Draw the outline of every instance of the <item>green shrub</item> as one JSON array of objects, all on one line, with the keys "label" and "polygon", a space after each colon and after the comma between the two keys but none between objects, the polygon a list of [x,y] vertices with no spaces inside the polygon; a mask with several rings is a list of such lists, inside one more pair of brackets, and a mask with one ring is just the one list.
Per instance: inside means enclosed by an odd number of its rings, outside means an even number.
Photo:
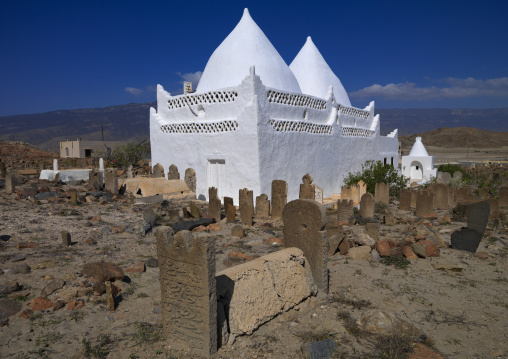
[{"label": "green shrub", "polygon": [[462,166],[458,164],[444,164],[438,166],[438,172],[446,172],[453,176],[453,174],[457,171],[461,172],[462,174],[462,180],[466,182],[470,179],[470,175],[466,172]]},{"label": "green shrub", "polygon": [[147,141],[143,144],[135,145],[131,143],[124,145],[119,146],[110,152],[96,151],[95,157],[99,158],[102,157],[109,166],[120,168],[126,168],[130,165],[134,165],[139,161],[143,159],[150,154],[150,145]]},{"label": "green shrub", "polygon": [[374,195],[376,183],[390,183],[390,196],[397,196],[402,188],[406,188],[409,178],[402,175],[399,172],[393,165],[385,165],[380,161],[367,161],[362,166],[362,170],[354,173],[348,173],[344,180],[344,183],[349,186],[353,185],[362,180],[366,183],[368,192]]}]

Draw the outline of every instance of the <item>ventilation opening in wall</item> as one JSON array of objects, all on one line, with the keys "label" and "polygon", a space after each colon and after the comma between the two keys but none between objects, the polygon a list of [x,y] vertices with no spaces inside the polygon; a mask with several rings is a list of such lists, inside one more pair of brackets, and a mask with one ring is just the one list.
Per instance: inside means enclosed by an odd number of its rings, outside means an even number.
[{"label": "ventilation opening in wall", "polygon": [[387,162],[387,158],[384,158],[384,164],[386,167]]},{"label": "ventilation opening in wall", "polygon": [[85,149],[85,157],[87,158],[91,158],[92,153],[92,149]]},{"label": "ventilation opening in wall", "polygon": [[392,156],[391,161],[391,165],[394,166],[394,159]]},{"label": "ventilation opening in wall", "polygon": [[303,113],[303,118],[306,119],[308,118],[308,112],[306,108]]}]

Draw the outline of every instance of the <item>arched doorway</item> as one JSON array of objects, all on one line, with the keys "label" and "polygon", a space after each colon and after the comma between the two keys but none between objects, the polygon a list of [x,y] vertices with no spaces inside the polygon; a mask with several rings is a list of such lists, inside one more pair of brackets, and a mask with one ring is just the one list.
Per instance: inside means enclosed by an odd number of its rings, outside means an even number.
[{"label": "arched doorway", "polygon": [[417,161],[412,161],[411,164],[410,178],[412,179],[421,180],[423,179],[423,167],[421,163]]}]

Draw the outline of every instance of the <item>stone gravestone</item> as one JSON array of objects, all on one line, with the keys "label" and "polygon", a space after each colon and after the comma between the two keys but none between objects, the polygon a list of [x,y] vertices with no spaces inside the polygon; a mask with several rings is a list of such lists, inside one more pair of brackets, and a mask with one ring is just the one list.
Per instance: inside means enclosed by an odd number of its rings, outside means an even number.
[{"label": "stone gravestone", "polygon": [[153,171],[153,177],[156,178],[165,177],[164,170],[163,166],[161,164],[157,163],[153,168],[152,173]]},{"label": "stone gravestone", "polygon": [[15,178],[12,172],[7,172],[5,179],[5,191],[7,194],[11,194],[14,193],[15,189]]},{"label": "stone gravestone", "polygon": [[196,192],[196,173],[194,169],[190,168],[187,168],[185,172],[184,182],[185,182],[191,191]]},{"label": "stone gravestone", "polygon": [[168,173],[168,180],[179,180],[180,178],[180,174],[176,165],[172,164],[169,168]]},{"label": "stone gravestone", "polygon": [[193,218],[200,218],[200,209],[196,203],[195,202],[191,202],[190,205],[190,213]]},{"label": "stone gravestone", "polygon": [[372,194],[368,193],[366,193],[362,195],[360,203],[360,216],[364,218],[373,218],[374,216],[374,200]]},{"label": "stone gravestone", "polygon": [[71,235],[68,231],[64,230],[62,230],[61,233],[62,240],[62,244],[65,246],[70,246],[71,244]]},{"label": "stone gravestone", "polygon": [[5,163],[0,161],[0,178],[5,178],[6,176],[6,167]]},{"label": "stone gravestone", "polygon": [[487,189],[482,188],[478,189],[478,192],[481,199],[485,199],[489,198],[489,193],[488,189]]},{"label": "stone gravestone", "polygon": [[411,208],[416,208],[416,200],[418,195],[418,191],[416,190],[410,190],[411,192]]},{"label": "stone gravestone", "polygon": [[71,192],[70,201],[71,205],[78,205],[77,195],[77,191],[76,190],[72,190]]},{"label": "stone gravestone", "polygon": [[389,204],[389,184],[385,183],[376,183],[375,188],[375,203],[383,203],[387,205]]},{"label": "stone gravestone", "polygon": [[435,209],[448,210],[448,185],[444,183],[433,183],[431,188],[434,196],[434,201],[433,206]]},{"label": "stone gravestone", "polygon": [[177,350],[189,350],[200,355],[209,356],[217,351],[217,306],[215,268],[215,249],[213,237],[194,239],[191,233],[187,231],[181,231],[174,235],[170,227],[163,226],[158,228],[156,235],[157,254],[160,271],[163,332],[168,344]]},{"label": "stone gravestone", "polygon": [[499,208],[499,201],[498,199],[490,198],[486,200],[489,203],[490,211],[489,217],[492,218],[496,219],[499,218],[499,213],[500,215]]},{"label": "stone gravestone", "polygon": [[358,184],[354,184],[350,186],[351,200],[353,200],[353,204],[356,206],[359,204],[361,199],[360,194],[360,188]]},{"label": "stone gravestone", "polygon": [[53,182],[53,183],[56,187],[59,183],[59,172],[57,172],[54,177]]},{"label": "stone gravestone", "polygon": [[246,224],[244,225],[252,226],[253,221],[252,220],[254,211],[253,196],[253,192],[246,189],[239,190],[239,205],[240,217],[241,223]]},{"label": "stone gravestone", "polygon": [[463,175],[462,172],[458,171],[455,171],[453,174],[453,179],[457,180],[461,180]]},{"label": "stone gravestone", "polygon": [[91,169],[89,172],[89,181],[88,186],[91,191],[98,191],[102,190],[103,186],[103,173],[99,170],[95,169]]},{"label": "stone gravestone", "polygon": [[209,201],[208,216],[209,218],[213,218],[216,222],[220,222],[221,218],[221,202],[217,194],[217,188],[213,187],[209,187]]},{"label": "stone gravestone", "polygon": [[302,177],[303,184],[300,184],[299,200],[300,199],[308,199],[315,200],[315,185],[311,182],[313,182],[313,179],[311,175],[307,173],[307,174]]},{"label": "stone gravestone", "polygon": [[327,251],[328,247],[326,233],[323,229],[326,224],[326,216],[322,211],[320,206],[314,200],[293,200],[285,206],[282,217],[284,224],[284,238],[286,248],[292,247],[296,247],[302,250],[306,259],[309,261],[314,281],[319,289],[328,294],[329,275],[327,267]]},{"label": "stone gravestone", "polygon": [[470,198],[470,189],[468,186],[464,186],[457,189],[455,189],[455,193],[454,198],[456,203],[461,202],[459,201],[469,200]]},{"label": "stone gravestone", "polygon": [[410,211],[411,209],[411,201],[412,195],[410,190],[405,189],[401,189],[400,191],[399,206],[399,210]]},{"label": "stone gravestone", "polygon": [[351,223],[354,221],[353,202],[352,200],[345,200],[341,199],[337,201],[337,221],[340,223]]},{"label": "stone gravestone", "polygon": [[437,174],[437,178],[436,180],[438,184],[449,184],[451,180],[451,175],[447,172],[438,172]]},{"label": "stone gravestone", "polygon": [[260,194],[262,195],[256,197],[256,206],[255,211],[256,209],[256,218],[269,218],[270,202],[266,194]]},{"label": "stone gravestone", "polygon": [[498,195],[499,201],[499,205],[501,208],[504,207],[508,207],[508,187],[501,187],[499,190],[499,197]]},{"label": "stone gravestone", "polygon": [[283,209],[287,202],[287,196],[288,184],[283,180],[273,180],[272,182],[271,203],[272,207],[271,212],[271,218],[276,219],[281,218]]},{"label": "stone gravestone", "polygon": [[58,171],[59,169],[58,165],[58,161],[57,159],[53,159],[53,171]]},{"label": "stone gravestone", "polygon": [[467,228],[463,228],[452,233],[451,238],[451,248],[464,250],[472,252],[476,252],[485,231],[490,213],[490,207],[488,201],[481,201],[469,204],[467,208]]},{"label": "stone gravestone", "polygon": [[416,213],[415,213],[417,217],[424,217],[433,213],[433,202],[434,198],[433,194],[429,191],[422,191],[418,193],[416,201]]},{"label": "stone gravestone", "polygon": [[340,198],[344,200],[348,200],[351,199],[351,189],[349,186],[345,185],[341,187],[341,191]]},{"label": "stone gravestone", "polygon": [[224,197],[224,206],[226,214],[226,219],[227,223],[231,223],[235,222],[236,218],[236,209],[234,205],[233,198],[229,197]]},{"label": "stone gravestone", "polygon": [[118,194],[118,183],[117,172],[116,168],[107,168],[105,172],[105,189],[113,194]]},{"label": "stone gravestone", "polygon": [[131,165],[129,165],[127,171],[127,178],[133,178],[133,166]]},{"label": "stone gravestone", "polygon": [[323,190],[316,185],[315,186],[315,201],[322,204],[323,202]]}]

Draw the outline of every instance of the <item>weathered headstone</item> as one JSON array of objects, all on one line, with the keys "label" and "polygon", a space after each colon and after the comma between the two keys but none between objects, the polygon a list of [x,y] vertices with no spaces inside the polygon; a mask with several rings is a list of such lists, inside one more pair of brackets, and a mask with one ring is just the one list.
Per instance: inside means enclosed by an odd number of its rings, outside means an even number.
[{"label": "weathered headstone", "polygon": [[103,174],[100,170],[96,169],[91,169],[89,172],[89,181],[88,186],[90,190],[94,191],[98,191],[102,190],[103,186],[104,179]]},{"label": "weathered headstone", "polygon": [[260,194],[262,195],[256,197],[256,206],[255,211],[256,209],[256,217],[259,218],[267,218],[269,217],[270,203],[266,194]]},{"label": "weathered headstone", "polygon": [[383,203],[387,205],[389,204],[389,184],[385,183],[376,183],[375,188],[375,203]]},{"label": "weathered headstone", "polygon": [[57,159],[53,159],[53,171],[58,171],[59,169],[58,165],[58,161]]},{"label": "weathered headstone", "polygon": [[457,189],[455,189],[455,193],[454,198],[456,203],[466,200],[470,200],[470,189],[468,186],[464,186]]},{"label": "weathered headstone", "polygon": [[99,160],[99,169],[100,171],[104,171],[105,169],[104,160],[105,159],[101,158]]},{"label": "weathered headstone", "polygon": [[326,231],[321,230],[326,226],[326,217],[322,212],[321,207],[314,200],[293,200],[286,205],[283,211],[282,217],[284,224],[284,238],[286,247],[296,247],[300,249],[304,252],[305,258],[309,261],[314,280],[318,288],[328,293],[329,274],[327,267],[327,252],[328,246],[326,236]]},{"label": "weathered headstone", "polygon": [[241,223],[246,224],[244,225],[252,226],[253,221],[252,220],[254,212],[253,196],[253,192],[246,189],[239,190],[239,205],[240,217]]},{"label": "weathered headstone", "polygon": [[226,215],[226,219],[227,223],[231,223],[235,222],[236,218],[236,208],[234,204],[233,198],[229,197],[224,197],[224,207]]},{"label": "weathered headstone", "polygon": [[399,206],[399,210],[410,211],[411,209],[411,199],[412,195],[410,190],[406,189],[401,189],[400,191]]},{"label": "weathered headstone", "polygon": [[300,184],[299,200],[300,199],[308,199],[315,200],[315,185],[311,182],[313,182],[312,176],[308,173],[302,177],[303,184]]},{"label": "weathered headstone", "polygon": [[110,312],[111,311],[115,311],[115,297],[112,288],[111,281],[105,281],[106,291],[106,296],[108,303]]},{"label": "weathered headstone", "polygon": [[478,193],[480,198],[482,199],[486,199],[489,198],[489,190],[484,188],[480,188],[479,190],[478,188]]},{"label": "weathered headstone", "polygon": [[455,171],[453,174],[453,179],[457,180],[461,180],[463,175],[462,172],[458,171]]},{"label": "weathered headstone", "polygon": [[417,217],[424,217],[432,214],[433,212],[433,194],[429,191],[422,191],[418,193],[416,201],[416,213],[415,213]]},{"label": "weathered headstone", "polygon": [[449,184],[451,180],[451,176],[450,173],[446,172],[438,172],[436,182],[439,184],[444,184],[448,185]]},{"label": "weathered headstone", "polygon": [[361,180],[357,183],[359,188],[359,195],[361,200],[361,196],[363,196],[363,194],[367,193],[367,187],[366,183],[362,180]]},{"label": "weathered headstone", "polygon": [[478,202],[475,202],[468,205],[467,210],[467,228],[476,230],[478,232],[483,236],[487,225],[490,212],[490,204],[486,201],[482,201]]},{"label": "weathered headstone", "polygon": [[411,208],[416,208],[416,202],[418,194],[418,191],[416,190],[410,190],[411,192]]},{"label": "weathered headstone", "polygon": [[133,166],[131,165],[129,165],[127,171],[127,178],[133,178]]},{"label": "weathered headstone", "polygon": [[195,202],[191,202],[190,205],[190,212],[193,218],[200,218],[200,209],[196,203]]},{"label": "weathered headstone", "polygon": [[187,168],[185,172],[184,181],[187,185],[191,191],[195,192],[196,190],[196,174],[195,170],[191,168]]},{"label": "weathered headstone", "polygon": [[271,212],[271,218],[276,219],[281,218],[283,209],[287,202],[287,198],[288,184],[283,180],[272,180],[272,192],[271,203],[272,207]]},{"label": "weathered headstone", "polygon": [[455,205],[454,194],[454,188],[449,186],[448,189],[448,205],[452,207]]},{"label": "weathered headstone", "polygon": [[171,222],[178,222],[180,220],[179,209],[171,209],[168,211],[169,217]]},{"label": "weathered headstone", "polygon": [[118,183],[117,172],[116,168],[107,168],[105,172],[105,189],[109,192],[113,194],[118,194]]},{"label": "weathered headstone", "polygon": [[433,206],[435,209],[448,210],[448,185],[444,183],[433,183],[431,188],[434,196]]},{"label": "weathered headstone", "polygon": [[486,200],[489,203],[490,211],[489,217],[494,219],[499,218],[499,201],[498,199],[490,198]]},{"label": "weathered headstone", "polygon": [[216,222],[220,222],[221,218],[221,202],[217,194],[217,188],[213,187],[209,187],[209,201],[208,216],[209,218],[213,218]]},{"label": "weathered headstone", "polygon": [[483,236],[483,234],[473,229],[467,228],[463,228],[452,233],[451,238],[451,248],[456,249],[468,251],[474,253],[477,249]]},{"label": "weathered headstone", "polygon": [[366,218],[373,218],[374,216],[374,200],[372,194],[368,193],[366,193],[362,195],[360,203],[360,216]]},{"label": "weathered headstone", "polygon": [[169,168],[168,173],[168,180],[179,180],[180,178],[180,174],[176,165],[172,164]]},{"label": "weathered headstone", "polygon": [[6,176],[6,166],[4,162],[0,161],[0,178],[5,178]]},{"label": "weathered headstone", "polygon": [[15,178],[13,173],[11,172],[7,172],[5,179],[5,191],[7,194],[11,194],[14,193],[15,189]]},{"label": "weathered headstone", "polygon": [[71,235],[68,231],[64,230],[62,230],[61,233],[62,240],[62,244],[65,246],[70,246],[71,244]]},{"label": "weathered headstone", "polygon": [[71,194],[70,199],[71,206],[72,205],[78,205],[77,196],[77,192],[76,190],[72,190],[70,194]]},{"label": "weathered headstone", "polygon": [[347,200],[351,199],[351,189],[349,186],[345,185],[341,187],[341,191],[340,198],[343,200]]},{"label": "weathered headstone", "polygon": [[323,202],[323,190],[319,187],[316,184],[315,187],[315,201],[322,204]]},{"label": "weathered headstone", "polygon": [[379,239],[379,232],[380,226],[379,222],[374,222],[376,223],[366,223],[366,233],[373,239],[377,242]]},{"label": "weathered headstone", "polygon": [[170,227],[158,227],[156,236],[157,254],[160,271],[163,333],[166,339],[173,349],[180,350],[187,350],[206,356],[217,352],[217,306],[215,268],[215,245],[212,237],[194,239],[191,233],[183,230],[175,235]]},{"label": "weathered headstone", "polygon": [[337,221],[340,223],[351,223],[354,221],[353,202],[352,200],[347,200],[339,199],[337,202]]},{"label": "weathered headstone", "polygon": [[153,177],[156,178],[165,177],[164,171],[164,167],[161,164],[157,163],[153,168]]},{"label": "weathered headstone", "polygon": [[360,193],[360,188],[358,184],[354,184],[350,186],[351,200],[352,200],[354,205],[357,206],[360,202],[361,198]]},{"label": "weathered headstone", "polygon": [[499,197],[498,195],[499,201],[499,205],[501,208],[506,207],[508,207],[508,187],[501,187],[499,190]]},{"label": "weathered headstone", "polygon": [[57,172],[54,177],[53,182],[53,183],[55,186],[58,185],[59,181],[59,172]]}]

